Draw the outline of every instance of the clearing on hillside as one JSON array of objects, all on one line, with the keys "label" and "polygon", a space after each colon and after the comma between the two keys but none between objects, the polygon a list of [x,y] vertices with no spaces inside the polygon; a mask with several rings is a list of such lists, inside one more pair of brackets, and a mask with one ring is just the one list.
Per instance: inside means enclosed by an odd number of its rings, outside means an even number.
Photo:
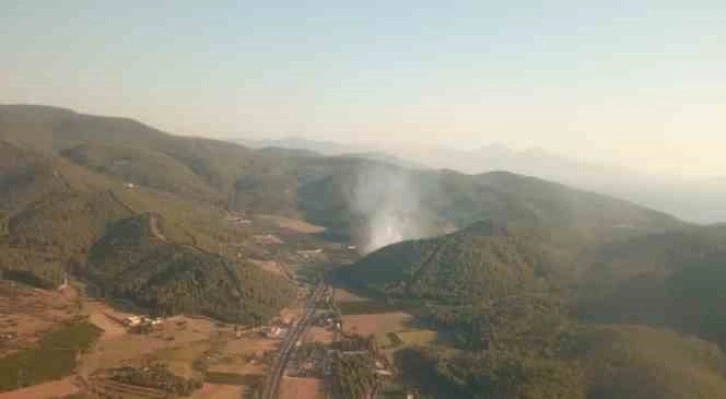
[{"label": "clearing on hillside", "polygon": [[402,312],[392,312],[388,313],[384,313],[343,316],[342,320],[344,333],[351,334],[357,334],[363,336],[385,334],[406,329],[407,324],[414,318],[410,314]]},{"label": "clearing on hillside", "polygon": [[336,287],[334,290],[334,295],[335,301],[339,303],[352,302],[365,302],[370,300],[366,298],[358,295],[357,295],[350,291],[343,288]]},{"label": "clearing on hillside", "polygon": [[325,227],[312,224],[301,220],[272,215],[259,215],[259,219],[268,220],[274,222],[279,228],[291,230],[299,233],[310,234],[316,234],[326,231]]}]

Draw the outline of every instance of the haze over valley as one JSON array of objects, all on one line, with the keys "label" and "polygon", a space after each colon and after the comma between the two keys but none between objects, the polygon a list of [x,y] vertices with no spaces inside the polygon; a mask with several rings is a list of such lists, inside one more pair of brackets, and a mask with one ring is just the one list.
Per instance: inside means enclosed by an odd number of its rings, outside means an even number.
[{"label": "haze over valley", "polygon": [[474,174],[495,171],[508,171],[555,181],[575,187],[615,196],[675,215],[683,219],[699,223],[716,223],[726,221],[726,177],[715,173],[711,176],[688,176],[649,172],[609,163],[583,159],[578,154],[568,157],[540,148],[514,150],[501,144],[485,145],[478,149],[468,150],[432,146],[341,143],[291,137],[271,140],[252,140],[238,139],[232,140],[257,148],[267,147],[306,150],[325,155],[347,155],[384,161],[416,169],[426,168],[455,170],[463,173]]}]

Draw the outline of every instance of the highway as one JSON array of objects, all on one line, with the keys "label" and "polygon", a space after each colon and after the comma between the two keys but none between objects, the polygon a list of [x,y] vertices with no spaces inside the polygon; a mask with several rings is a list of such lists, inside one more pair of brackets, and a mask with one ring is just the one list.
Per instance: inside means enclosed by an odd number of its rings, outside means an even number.
[{"label": "highway", "polygon": [[291,356],[295,349],[295,345],[312,321],[316,308],[316,303],[325,291],[325,284],[320,284],[305,304],[302,317],[297,323],[289,332],[282,343],[276,364],[272,368],[268,377],[262,399],[278,399],[280,383],[286,368]]}]

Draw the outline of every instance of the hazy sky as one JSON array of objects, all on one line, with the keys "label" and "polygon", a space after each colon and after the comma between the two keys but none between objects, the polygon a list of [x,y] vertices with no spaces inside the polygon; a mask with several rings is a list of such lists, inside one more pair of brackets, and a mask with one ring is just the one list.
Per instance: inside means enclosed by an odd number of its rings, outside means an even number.
[{"label": "hazy sky", "polygon": [[148,1],[0,0],[0,103],[40,103],[70,107],[84,112],[130,116],[172,132],[220,137],[251,135],[258,137],[302,136],[340,141],[421,143],[473,147],[497,141],[516,148],[539,146],[574,157],[616,162],[640,169],[694,175],[726,175],[726,0],[637,1],[426,1],[422,0],[356,1]]}]

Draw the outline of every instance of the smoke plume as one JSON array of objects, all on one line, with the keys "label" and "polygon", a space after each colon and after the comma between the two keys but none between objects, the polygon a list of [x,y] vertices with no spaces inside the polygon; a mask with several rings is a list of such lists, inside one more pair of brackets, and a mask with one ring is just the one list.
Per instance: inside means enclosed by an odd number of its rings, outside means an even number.
[{"label": "smoke plume", "polygon": [[419,238],[425,235],[426,228],[422,216],[419,194],[409,172],[405,170],[381,165],[368,164],[359,169],[354,179],[352,188],[346,198],[353,215],[355,215],[353,237],[362,253],[369,253],[383,247],[403,240]]}]

